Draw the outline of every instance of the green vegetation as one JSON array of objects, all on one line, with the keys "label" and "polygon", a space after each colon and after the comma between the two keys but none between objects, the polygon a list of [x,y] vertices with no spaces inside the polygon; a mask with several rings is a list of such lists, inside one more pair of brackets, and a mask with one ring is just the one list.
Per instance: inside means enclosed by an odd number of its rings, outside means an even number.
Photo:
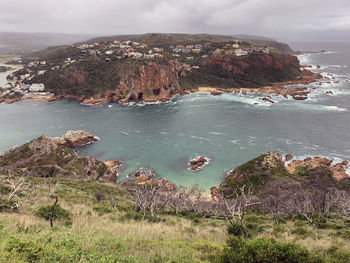
[{"label": "green vegetation", "polygon": [[[245,57],[231,57],[228,61],[224,60],[220,61],[203,64],[199,68],[186,73],[186,75],[180,78],[180,84],[183,89],[189,89],[201,86],[211,86],[223,88],[238,88],[242,87],[249,88],[256,88],[269,85],[273,83],[294,79],[300,75],[300,71],[296,60],[286,60],[286,55],[279,54],[275,53],[268,55],[269,59],[282,64],[283,68],[278,68],[272,65],[269,65],[263,60],[267,58],[258,53],[252,53]],[[233,68],[230,70],[227,68]]]},{"label": "green vegetation", "polygon": [[280,263],[278,262],[293,263],[307,262],[310,263],[319,263],[324,262],[319,256],[315,256],[304,248],[301,247],[292,243],[281,242],[273,239],[258,239],[246,240],[246,239],[230,237],[227,242],[227,246],[221,255],[220,262],[225,263],[238,263],[242,262],[253,263]]},{"label": "green vegetation", "polygon": [[[191,213],[182,212],[178,215],[164,212],[153,218],[134,212],[135,203],[130,199],[130,193],[117,185],[102,183],[90,180],[79,180],[60,178],[54,179],[33,177],[29,179],[36,187],[40,202],[28,203],[17,212],[0,212],[0,262],[158,262],[275,262],[273,261],[258,261],[271,258],[277,260],[284,256],[286,262],[311,262],[344,263],[349,261],[349,253],[346,248],[350,246],[350,241],[345,233],[349,230],[346,222],[339,218],[329,218],[324,228],[316,229],[303,219],[287,219],[276,224],[270,216],[256,212],[249,212],[246,217],[244,226],[231,227],[227,234],[227,225],[222,218],[197,215],[198,220],[194,220],[189,216]],[[51,228],[46,221],[53,202],[51,198],[46,199],[49,183],[59,185],[57,191],[60,207],[66,209],[56,214],[61,220],[55,221],[55,227]],[[116,208],[111,207],[109,196],[117,197]],[[10,192],[5,183],[1,188],[4,194]],[[65,210],[69,211],[70,225],[65,219],[68,214]],[[243,236],[235,239],[234,235]]]}]

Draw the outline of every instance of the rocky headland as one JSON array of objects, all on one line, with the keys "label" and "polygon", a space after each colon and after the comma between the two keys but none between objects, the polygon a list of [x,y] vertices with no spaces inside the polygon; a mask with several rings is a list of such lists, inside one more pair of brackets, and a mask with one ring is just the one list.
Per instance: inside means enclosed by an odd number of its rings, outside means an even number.
[{"label": "rocky headland", "polygon": [[[48,53],[44,52],[38,61],[30,62],[11,76],[13,80],[27,85],[41,83],[45,85],[45,94],[25,94],[21,96],[16,93],[9,93],[1,98],[0,101],[10,103],[24,99],[47,99],[51,101],[66,98],[70,98],[80,101],[83,105],[98,106],[105,102],[131,103],[136,102],[167,102],[176,94],[184,95],[193,92],[208,92],[215,96],[221,95],[223,92],[269,94],[280,95],[298,100],[305,100],[309,92],[306,87],[289,87],[288,85],[312,83],[321,76],[306,69],[302,70],[297,57],[284,52],[271,42],[269,46],[260,46],[251,42],[225,38],[225,41],[216,43],[211,37],[206,43],[193,41],[186,44],[175,44],[177,38],[173,38],[174,43],[167,43],[159,47],[154,42],[144,43],[128,41],[115,41],[73,46],[54,49]],[[271,98],[261,98],[265,101],[272,103]]]},{"label": "rocky headland", "polygon": [[320,157],[307,158],[303,160],[293,160],[293,155],[287,154],[284,159],[278,152],[268,152],[226,173],[225,180],[221,183],[211,188],[211,193],[213,198],[217,198],[223,195],[229,195],[234,187],[245,185],[254,189],[261,194],[269,187],[280,182],[291,182],[303,185],[312,185],[317,188],[322,187],[337,187],[343,183],[348,184],[350,181],[350,177],[346,170],[348,167],[348,161],[344,161],[332,165],[333,161],[329,159]]},{"label": "rocky headland", "polygon": [[23,174],[35,177],[60,177],[78,179],[88,179],[99,180],[109,182],[114,182],[117,175],[116,170],[108,166],[104,163],[90,157],[80,157],[72,150],[63,144],[62,144],[55,138],[44,136],[42,136],[21,146],[11,149],[0,156],[0,169],[10,171],[15,174]]}]

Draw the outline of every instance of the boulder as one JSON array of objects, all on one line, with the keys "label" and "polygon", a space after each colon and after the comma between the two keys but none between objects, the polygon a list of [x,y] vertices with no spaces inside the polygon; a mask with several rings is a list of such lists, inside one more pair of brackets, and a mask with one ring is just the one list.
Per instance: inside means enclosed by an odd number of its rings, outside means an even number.
[{"label": "boulder", "polygon": [[294,157],[290,154],[286,154],[285,157],[285,161],[287,161],[287,162],[292,160],[293,158]]}]

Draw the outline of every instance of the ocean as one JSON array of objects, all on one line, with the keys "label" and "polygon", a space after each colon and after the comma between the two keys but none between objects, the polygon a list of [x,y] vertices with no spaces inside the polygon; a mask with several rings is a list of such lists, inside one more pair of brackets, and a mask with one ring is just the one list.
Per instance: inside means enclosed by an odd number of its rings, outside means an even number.
[{"label": "ocean", "polygon": [[[179,185],[188,186],[196,184],[206,190],[222,181],[227,171],[267,151],[277,151],[284,155],[290,153],[298,159],[310,156],[323,156],[339,160],[350,160],[350,52],[349,45],[340,45],[331,48],[320,45],[319,49],[330,50],[324,53],[301,54],[299,58],[302,64],[311,65],[313,71],[322,73],[327,78],[321,79],[321,86],[317,83],[306,86],[312,91],[306,101],[298,101],[277,96],[271,96],[276,103],[262,102],[257,95],[226,94],[221,96],[215,96],[199,93],[175,97],[172,102],[161,104],[139,104],[131,106],[116,104],[105,104],[100,107],[89,107],[81,105],[77,102],[68,100],[50,102],[39,100],[23,101],[12,104],[0,104],[0,153],[12,147],[44,134],[50,136],[60,136],[68,130],[83,129],[99,137],[100,141],[76,149],[81,156],[91,156],[101,160],[114,159],[122,160],[125,164],[120,173],[119,180],[125,178],[127,174],[145,166],[155,168],[161,177],[166,178]],[[198,172],[190,172],[186,170],[188,160],[200,155],[204,155],[210,157],[210,164]]]}]

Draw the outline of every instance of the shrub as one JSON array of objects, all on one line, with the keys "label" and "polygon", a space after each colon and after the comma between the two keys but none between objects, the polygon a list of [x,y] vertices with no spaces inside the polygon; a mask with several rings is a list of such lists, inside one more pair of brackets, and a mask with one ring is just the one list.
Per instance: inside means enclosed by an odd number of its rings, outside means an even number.
[{"label": "shrub", "polygon": [[[6,200],[0,199],[0,212],[4,212],[12,210],[16,210],[19,209],[15,206],[12,206],[15,204],[13,203],[15,202],[11,201],[10,202]],[[11,207],[15,207],[13,208]]]},{"label": "shrub", "polygon": [[325,261],[319,257],[314,255],[304,248],[292,243],[288,243],[274,240],[275,239],[255,239],[249,240],[242,238],[230,237],[227,242],[227,246],[220,255],[219,262],[224,263],[278,263],[282,262],[287,263],[298,263],[302,262],[315,263],[321,263]]},{"label": "shrub", "polygon": [[118,218],[118,221],[123,222],[124,222],[132,220],[138,221],[147,220],[148,222],[155,223],[163,222],[166,220],[161,218],[153,216],[153,217],[148,215],[144,216],[141,214],[134,212],[128,212]]},{"label": "shrub", "polygon": [[[51,212],[52,206],[50,205],[46,205],[48,206],[41,206],[35,213],[36,216],[43,218],[46,220],[49,220],[51,216]],[[54,211],[54,215],[53,218],[56,219],[70,219],[70,216],[69,211],[68,211],[64,209],[58,204],[57,204]]]},{"label": "shrub", "polygon": [[4,249],[10,254],[11,258],[18,258],[26,260],[28,262],[37,262],[40,258],[42,254],[42,249],[38,244],[33,242],[33,241],[23,238],[19,238],[11,237],[7,242]]},{"label": "shrub", "polygon": [[310,233],[309,232],[306,228],[302,227],[298,227],[294,229],[290,232],[293,234],[295,234],[301,236],[306,236]]},{"label": "shrub", "polygon": [[228,234],[231,235],[239,237],[250,237],[251,235],[249,231],[244,227],[238,224],[232,224],[228,226],[227,231]]},{"label": "shrub", "polygon": [[104,206],[99,206],[97,207],[93,207],[93,211],[97,212],[99,216],[101,216],[105,214],[110,213],[113,211],[111,208]]}]

